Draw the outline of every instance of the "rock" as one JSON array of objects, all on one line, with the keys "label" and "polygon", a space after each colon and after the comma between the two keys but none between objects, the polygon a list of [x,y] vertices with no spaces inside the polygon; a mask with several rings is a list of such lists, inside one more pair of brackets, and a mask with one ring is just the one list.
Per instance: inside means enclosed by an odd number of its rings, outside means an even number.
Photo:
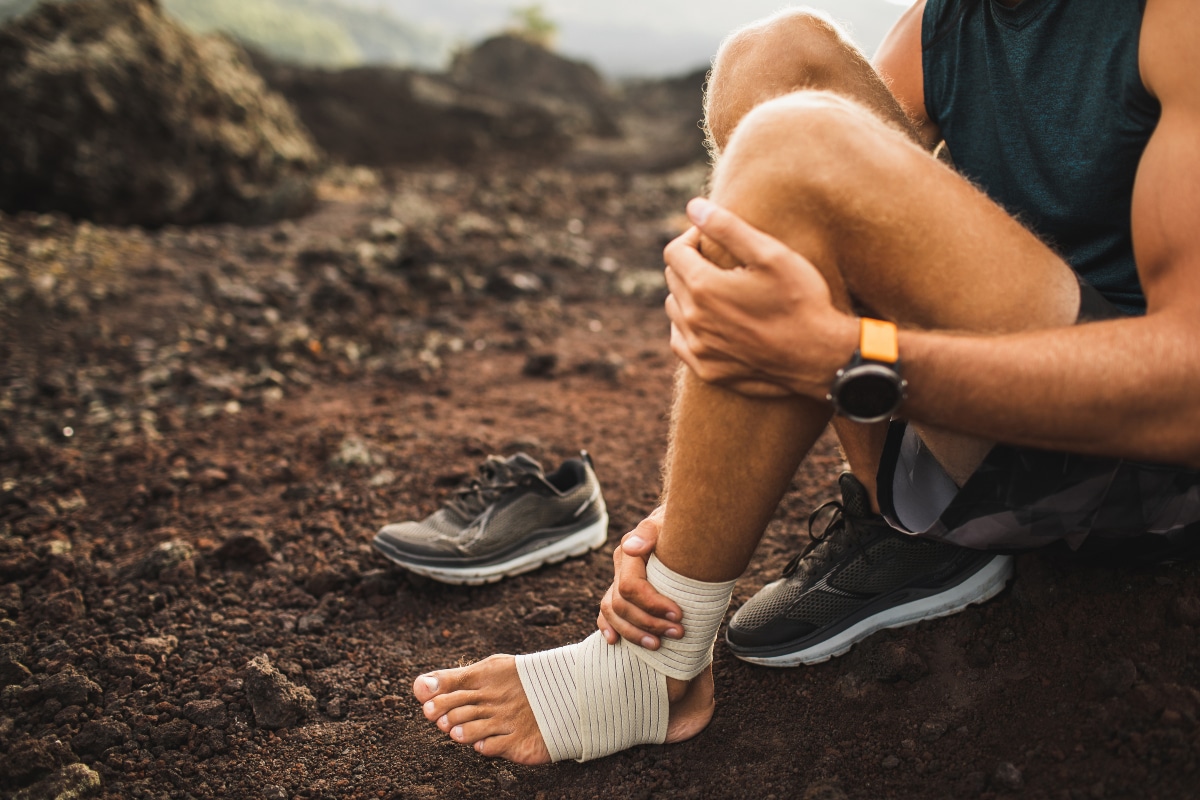
[{"label": "rock", "polygon": [[206,491],[221,487],[230,482],[230,476],[226,471],[216,468],[203,469],[192,481]]},{"label": "rock", "polygon": [[23,683],[31,674],[30,670],[21,661],[26,658],[26,647],[18,643],[0,644],[0,688]]},{"label": "rock", "polygon": [[326,623],[326,617],[319,613],[309,613],[301,616],[298,621],[296,631],[301,634],[320,633],[324,631]]},{"label": "rock", "polygon": [[192,724],[184,719],[174,719],[154,727],[150,731],[151,740],[157,745],[169,749],[177,749],[186,743],[191,735],[193,728]]},{"label": "rock", "polygon": [[450,74],[458,85],[495,97],[542,108],[561,121],[566,131],[572,135],[589,134],[601,136],[615,136],[620,132],[613,96],[598,73],[590,65],[564,58],[525,38],[511,35],[501,35],[488,38],[472,49],[461,52],[451,66]]},{"label": "rock", "polygon": [[263,655],[257,657],[247,664],[244,671],[246,696],[254,713],[256,725],[269,729],[277,729],[293,727],[305,720],[315,707],[315,699],[307,688],[293,684],[271,664],[267,656]]},{"label": "rock", "polygon": [[542,626],[551,626],[561,624],[564,618],[564,613],[562,609],[554,605],[543,605],[535,608],[522,619],[526,624]]},{"label": "rock", "polygon": [[891,770],[898,768],[901,762],[897,756],[893,755],[890,755],[883,758],[881,762],[881,765],[884,769]]},{"label": "rock", "polygon": [[130,739],[131,733],[129,726],[122,722],[110,719],[90,720],[80,728],[80,732],[73,737],[71,741],[72,748],[78,753],[99,756],[110,748],[120,746]]},{"label": "rock", "polygon": [[902,680],[914,682],[928,674],[929,670],[923,658],[904,642],[884,642],[867,655],[868,664],[871,677],[886,683],[892,683]]},{"label": "rock", "polygon": [[331,462],[334,466],[345,468],[360,466],[371,466],[382,462],[382,458],[373,453],[365,441],[358,436],[348,435],[339,444],[337,453],[332,457]]},{"label": "rock", "polygon": [[73,588],[54,593],[47,598],[43,606],[43,610],[47,618],[56,622],[68,622],[82,616],[85,610],[84,598],[80,590],[76,588]]},{"label": "rock", "polygon": [[27,784],[59,769],[66,763],[74,759],[68,747],[55,739],[47,740],[26,738],[16,743],[0,757],[0,784],[21,785]]},{"label": "rock", "polygon": [[148,655],[154,658],[160,658],[171,654],[178,646],[178,638],[172,635],[162,637],[148,637],[138,644],[135,648],[138,652]]},{"label": "rock", "polygon": [[227,720],[227,708],[225,703],[218,699],[188,701],[184,707],[183,716],[198,726],[210,728],[223,728]]},{"label": "rock", "polygon": [[0,609],[12,616],[18,615],[23,610],[23,605],[22,592],[20,586],[14,583],[0,584]]},{"label": "rock", "polygon": [[154,226],[222,221],[254,224],[304,212],[314,201],[308,173],[321,161],[317,149],[282,97],[269,92],[237,46],[221,36],[193,37],[164,13],[156,0],[81,0],[69,3],[46,3],[0,30],[0,173],[0,208],[7,210],[59,211],[109,224]]},{"label": "rock", "polygon": [[262,792],[262,800],[288,800],[288,792],[282,787],[274,785],[268,785],[263,787]]},{"label": "rock", "polygon": [[847,794],[837,786],[830,784],[814,784],[806,788],[801,800],[847,800]]},{"label": "rock", "polygon": [[223,562],[233,562],[251,565],[264,563],[271,560],[272,552],[266,541],[261,537],[250,534],[240,534],[232,536],[224,541],[214,554],[217,559]]},{"label": "rock", "polygon": [[462,164],[502,154],[536,157],[540,162],[568,151],[572,138],[554,112],[542,106],[506,100],[495,95],[466,88],[445,77],[388,67],[365,67],[334,72],[275,63],[256,52],[255,65],[273,89],[287,97],[320,146],[332,156],[347,163],[374,166],[421,164],[439,160]]},{"label": "rock", "polygon": [[137,572],[142,578],[158,578],[162,572],[178,566],[194,558],[196,553],[193,547],[187,542],[177,539],[173,539],[159,544],[146,555],[138,565]]},{"label": "rock", "polygon": [[529,377],[552,377],[558,365],[558,355],[551,352],[529,353],[522,369],[522,374]]},{"label": "rock", "polygon": [[921,739],[928,742],[939,739],[948,731],[948,725],[942,721],[934,720],[929,720],[922,724],[919,731]]},{"label": "rock", "polygon": [[1007,791],[1020,791],[1023,787],[1023,776],[1021,771],[1014,765],[1008,762],[1001,762],[997,766],[992,778],[992,782],[995,787]]},{"label": "rock", "polygon": [[61,671],[42,680],[40,684],[41,693],[45,698],[58,701],[62,706],[83,705],[87,703],[90,697],[99,696],[102,692],[101,687],[86,675],[78,671],[73,667],[68,666]]},{"label": "rock", "polygon": [[100,775],[82,763],[74,763],[63,768],[37,782],[11,795],[12,800],[79,800],[99,794],[102,785]]}]

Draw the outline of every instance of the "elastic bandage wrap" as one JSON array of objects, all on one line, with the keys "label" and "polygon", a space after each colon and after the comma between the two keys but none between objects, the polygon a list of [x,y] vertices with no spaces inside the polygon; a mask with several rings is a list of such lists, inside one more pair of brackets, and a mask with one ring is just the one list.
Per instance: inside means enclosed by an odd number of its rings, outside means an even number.
[{"label": "elastic bandage wrap", "polygon": [[650,585],[681,607],[684,638],[677,640],[662,638],[660,649],[654,652],[622,640],[610,646],[598,631],[580,643],[515,658],[518,674],[552,760],[591,760],[640,744],[659,744],[665,741],[669,711],[665,678],[689,680],[697,676],[710,664],[716,636],[730,601],[735,581],[712,583],[697,581],[673,572],[652,555],[646,568]]}]

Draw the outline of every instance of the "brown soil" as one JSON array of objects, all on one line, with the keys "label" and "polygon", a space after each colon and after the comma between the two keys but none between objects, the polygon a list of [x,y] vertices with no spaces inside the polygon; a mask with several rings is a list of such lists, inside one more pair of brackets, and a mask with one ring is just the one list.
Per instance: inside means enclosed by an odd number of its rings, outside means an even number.
[{"label": "brown soil", "polygon": [[[1195,797],[1200,788],[1200,568],[1188,565],[1136,571],[1081,565],[1058,551],[1021,556],[1012,587],[982,608],[873,637],[846,656],[813,668],[774,670],[746,665],[716,647],[717,713],[708,731],[682,745],[640,747],[597,762],[526,769],[480,758],[427,724],[407,688],[422,670],[575,641],[592,631],[598,600],[611,576],[609,549],[492,586],[443,586],[393,570],[368,544],[375,528],[388,521],[425,516],[487,454],[526,451],[552,465],[584,448],[594,455],[612,517],[610,546],[655,505],[673,363],[660,304],[659,251],[702,170],[657,177],[498,170],[493,172],[408,174],[378,184],[361,171],[325,181],[319,210],[299,224],[155,232],[90,227],[51,217],[0,217],[0,581],[0,793],[53,796],[46,778],[79,761],[99,778],[102,797],[509,797],[568,798]],[[842,460],[826,437],[800,472],[735,598],[735,606],[772,578],[804,540],[807,510],[829,496]],[[261,655],[316,702],[294,706],[304,721],[272,732],[253,713],[247,663]]]}]

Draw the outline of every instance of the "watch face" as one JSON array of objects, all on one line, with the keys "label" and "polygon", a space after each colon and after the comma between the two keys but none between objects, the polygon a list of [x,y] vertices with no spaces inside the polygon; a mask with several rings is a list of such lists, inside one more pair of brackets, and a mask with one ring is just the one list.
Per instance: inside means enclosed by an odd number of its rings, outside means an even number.
[{"label": "watch face", "polygon": [[844,414],[854,420],[867,422],[887,419],[899,406],[904,398],[902,381],[892,369],[881,365],[863,365],[849,370],[838,383],[835,394],[837,407]]}]

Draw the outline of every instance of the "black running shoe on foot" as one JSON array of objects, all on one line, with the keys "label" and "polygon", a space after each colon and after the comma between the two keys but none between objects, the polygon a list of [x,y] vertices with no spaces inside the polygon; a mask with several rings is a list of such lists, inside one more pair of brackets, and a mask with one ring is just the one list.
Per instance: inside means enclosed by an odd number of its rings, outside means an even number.
[{"label": "black running shoe on foot", "polygon": [[[1012,557],[966,548],[900,533],[871,511],[866,490],[854,476],[846,472],[839,477],[843,500],[827,503],[813,512],[809,522],[811,544],[788,564],[781,579],[767,585],[738,610],[727,627],[726,640],[736,657],[761,665],[785,667],[819,663],[847,652],[853,645],[878,630],[904,626],[926,619],[949,615],[990,598],[1001,591],[1012,574]],[[813,521],[825,509],[833,506],[834,515],[820,536],[812,532]]]},{"label": "black running shoe on foot", "polygon": [[444,507],[423,520],[390,524],[382,528],[372,541],[377,550],[395,563],[415,573],[448,583],[475,585],[497,581],[601,547],[607,539],[608,515],[590,457],[583,452],[580,459],[569,459],[547,476],[538,462],[522,452],[507,459],[491,456],[479,468],[479,475],[455,491]]}]

